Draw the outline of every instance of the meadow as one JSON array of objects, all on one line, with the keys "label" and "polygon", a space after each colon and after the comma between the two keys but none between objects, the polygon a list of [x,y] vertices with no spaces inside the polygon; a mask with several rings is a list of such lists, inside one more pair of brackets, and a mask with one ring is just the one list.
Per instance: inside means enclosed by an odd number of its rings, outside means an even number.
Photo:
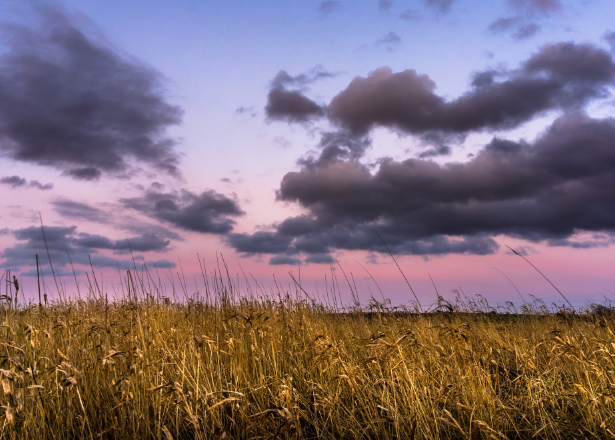
[{"label": "meadow", "polygon": [[458,292],[456,301],[448,302],[439,297],[436,306],[425,314],[414,308],[394,308],[384,299],[342,306],[334,288],[318,302],[296,282],[295,288],[267,292],[256,282],[240,293],[232,279],[221,272],[204,277],[204,291],[178,299],[142,272],[129,271],[123,276],[122,297],[111,300],[98,286],[94,271],[87,289],[69,296],[61,285],[57,300],[15,305],[7,295],[0,317],[0,370],[2,390],[0,400],[0,437],[14,439],[207,439],[211,438],[304,439],[516,439],[615,438],[615,318],[608,308],[572,312],[564,308],[555,313],[538,300],[494,313],[484,299],[468,298]]}]

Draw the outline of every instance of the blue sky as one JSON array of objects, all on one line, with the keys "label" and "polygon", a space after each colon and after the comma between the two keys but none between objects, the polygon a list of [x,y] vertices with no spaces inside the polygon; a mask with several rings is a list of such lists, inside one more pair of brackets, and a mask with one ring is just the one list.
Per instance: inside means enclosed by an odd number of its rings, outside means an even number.
[{"label": "blue sky", "polygon": [[[266,281],[272,272],[283,278],[294,265],[268,265],[277,254],[244,251],[229,240],[230,235],[275,230],[283,220],[302,215],[318,215],[307,203],[275,196],[287,174],[305,170],[299,159],[318,154],[323,132],[340,132],[337,121],[321,117],[297,123],[267,115],[266,108],[273,78],[284,69],[291,77],[325,71],[322,79],[306,82],[296,90],[324,108],[357,77],[366,78],[377,69],[388,66],[394,74],[412,69],[435,82],[435,93],[448,103],[471,92],[474,74],[491,70],[513,76],[527,60],[548,46],[563,43],[583,44],[609,54],[608,36],[614,29],[615,3],[608,1],[509,0],[487,1],[313,1],[303,2],[85,1],[58,2],[4,2],[0,7],[4,21],[0,51],[5,57],[19,50],[10,44],[11,31],[6,23],[17,23],[34,30],[44,18],[35,5],[56,7],[72,26],[131,65],[147,66],[165,79],[163,97],[167,104],[182,109],[181,123],[163,127],[169,139],[174,139],[180,175],[169,175],[145,161],[131,159],[129,170],[117,175],[103,173],[97,180],[76,180],[67,173],[66,165],[18,159],[8,145],[0,159],[0,177],[19,176],[27,183],[1,185],[2,202],[0,246],[4,253],[4,267],[27,273],[32,266],[18,266],[6,250],[29,245],[14,232],[38,224],[39,211],[48,227],[78,226],[76,234],[102,235],[115,243],[140,234],[129,226],[138,222],[162,229],[167,245],[141,253],[147,261],[167,261],[171,267],[180,259],[189,272],[197,272],[196,251],[213,261],[218,250]],[[568,293],[581,302],[613,288],[612,268],[605,262],[612,254],[609,238],[615,225],[587,229],[579,222],[573,244],[520,234],[473,230],[472,234],[488,234],[500,247],[489,251],[433,254],[404,250],[398,256],[422,291],[430,289],[429,272],[436,275],[446,293],[464,283],[472,291],[503,300],[511,293],[491,266],[497,265],[521,285],[525,292],[549,298],[551,288],[529,271],[526,263],[505,252],[504,243],[528,249],[528,256],[570,289]],[[153,182],[160,185],[159,195],[186,192],[197,195],[210,190],[233,201],[242,214],[230,213],[232,232],[200,232],[156,215],[144,208],[131,208],[127,203],[152,192]],[[423,159],[437,164],[466,163],[495,138],[532,142],[568,110],[552,107],[511,126],[472,130],[455,140],[448,139],[449,153]],[[384,158],[402,162],[432,148],[423,135],[376,123],[366,136],[371,143],[359,160],[374,175]],[[405,294],[403,284],[381,248],[331,245],[331,255],[365,278],[356,261],[368,266],[399,302]],[[583,112],[593,118],[608,118],[613,115],[612,82],[601,88],[601,95],[583,103]],[[308,262],[309,256],[293,249],[284,250],[276,261],[302,261],[305,275],[319,281],[328,266]],[[107,216],[107,221],[61,214],[58,201],[71,201],[94,208]],[[97,255],[124,260],[119,244],[90,249]],[[53,190],[40,190],[28,182],[53,183]],[[77,250],[85,252],[76,235],[68,239]]]}]

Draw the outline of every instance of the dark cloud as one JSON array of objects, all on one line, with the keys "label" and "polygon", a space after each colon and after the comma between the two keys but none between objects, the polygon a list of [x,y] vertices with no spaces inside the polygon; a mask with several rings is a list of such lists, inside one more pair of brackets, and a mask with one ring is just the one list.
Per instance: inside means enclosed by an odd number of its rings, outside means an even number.
[{"label": "dark cloud", "polygon": [[26,186],[27,182],[25,178],[22,178],[16,175],[12,176],[9,176],[1,178],[0,179],[0,184],[9,185],[13,188],[21,187]]},{"label": "dark cloud", "polygon": [[118,253],[141,252],[163,252],[168,251],[170,240],[161,237],[154,233],[146,233],[139,236],[113,241],[106,237],[95,234],[80,233],[73,241],[74,245],[85,248],[98,249],[105,249],[112,250]]},{"label": "dark cloud", "polygon": [[[118,253],[126,253],[130,251],[129,241],[133,251],[142,252],[154,251],[161,252],[166,250],[169,242],[150,234],[146,234],[121,240],[112,240],[103,236],[77,232],[77,226],[64,227],[50,226],[45,228],[45,238],[54,268],[60,272],[71,271],[70,262],[67,251],[73,264],[89,265],[91,260],[93,265],[97,268],[114,268],[129,269],[134,267],[133,259],[119,259],[100,254],[99,250],[112,250]],[[13,231],[13,235],[20,242],[13,246],[5,248],[0,255],[4,260],[0,266],[13,269],[35,266],[37,253],[41,266],[49,266],[47,251],[41,228],[36,226]],[[150,265],[155,263],[165,267],[175,267],[174,263],[163,260],[146,263]],[[142,260],[141,256],[135,254],[135,260]]]},{"label": "dark cloud", "polygon": [[[408,159],[400,162],[385,158],[374,172],[357,160],[351,159],[317,162],[303,165],[299,171],[286,173],[276,197],[281,201],[297,203],[306,210],[306,214],[284,220],[271,231],[262,231],[252,235],[241,234],[228,242],[240,252],[275,254],[287,256],[326,254],[330,249],[385,251],[377,233],[381,235],[393,252],[402,254],[437,255],[452,253],[485,255],[497,251],[498,246],[493,237],[501,234],[546,244],[588,247],[603,240],[576,241],[571,238],[581,232],[599,233],[611,237],[615,231],[615,143],[615,118],[593,119],[577,112],[560,117],[532,143],[495,138],[468,162],[440,164],[424,159]],[[569,71],[562,69],[559,74],[566,76],[584,76],[584,66],[571,66]]]},{"label": "dark cloud", "polygon": [[410,70],[394,73],[386,66],[370,73],[367,78],[355,77],[347,88],[334,97],[328,107],[328,114],[331,120],[356,133],[365,133],[375,126],[384,126],[407,133],[420,134],[434,131],[457,133],[481,130],[510,129],[546,111],[559,109],[567,111],[584,106],[591,99],[608,96],[608,87],[615,81],[615,65],[609,53],[589,44],[559,43],[544,47],[534,54],[516,70],[500,72],[498,76],[492,71],[483,72],[478,75],[471,90],[454,100],[448,101],[435,93],[436,84],[426,75]]},{"label": "dark cloud", "polygon": [[615,52],[615,31],[611,32],[609,32],[604,35],[604,38],[605,40],[609,45],[611,49],[611,52]]},{"label": "dark cloud", "polygon": [[273,120],[283,120],[289,122],[304,122],[324,116],[326,110],[315,102],[308,98],[299,91],[289,91],[275,88],[270,90],[265,110],[268,117]]},{"label": "dark cloud", "polygon": [[231,231],[236,222],[230,217],[236,217],[244,214],[236,201],[212,190],[208,190],[198,195],[185,189],[178,192],[164,193],[151,190],[146,192],[144,196],[133,198],[121,199],[120,201],[124,206],[141,212],[151,217],[188,231],[218,234],[225,234]]},{"label": "dark cloud", "polygon": [[258,114],[257,113],[254,109],[255,108],[251,106],[249,107],[241,106],[235,110],[235,113],[240,114],[248,114],[253,117],[254,117]]},{"label": "dark cloud", "polygon": [[[51,202],[54,210],[64,218],[74,220],[82,220],[109,225],[110,223],[115,227],[139,236],[146,235],[151,235],[159,237],[161,239],[183,241],[183,238],[178,234],[158,224],[154,224],[144,223],[134,218],[124,215],[118,215],[118,209],[114,207],[108,207],[104,209],[97,208],[88,204],[66,199],[58,199]],[[162,185],[154,183],[151,187],[160,189]]]},{"label": "dark cloud", "polygon": [[135,60],[118,54],[98,38],[95,30],[80,28],[58,8],[36,4],[34,11],[41,24],[39,28],[28,28],[12,24],[3,24],[1,31],[9,47],[0,55],[0,149],[11,159],[59,168],[73,178],[90,180],[98,178],[102,172],[112,174],[125,173],[133,162],[145,163],[159,170],[178,175],[178,156],[174,149],[174,141],[167,136],[166,128],[180,122],[182,110],[165,102],[164,80],[159,73]]},{"label": "dark cloud", "polygon": [[64,174],[78,180],[91,181],[99,180],[102,175],[101,171],[94,167],[81,167],[83,168],[78,168],[67,170],[62,174]]},{"label": "dark cloud", "polygon": [[318,6],[318,10],[321,14],[326,15],[327,15],[341,8],[341,2],[339,1],[331,0],[327,0],[325,1],[321,1]]},{"label": "dark cloud", "polygon": [[292,76],[284,70],[279,71],[269,85],[273,89],[285,89],[291,87],[302,89],[311,84],[320,80],[330,78],[337,76],[337,73],[327,71],[322,65],[317,65],[308,71],[294,76]]},{"label": "dark cloud", "polygon": [[412,9],[409,9],[404,11],[400,14],[399,18],[406,21],[413,22],[420,21],[421,17],[420,13],[416,10]]},{"label": "dark cloud", "polygon": [[439,146],[423,152],[419,154],[418,158],[426,158],[442,156],[447,156],[452,154],[452,150],[451,147],[444,145],[440,145],[442,146]]},{"label": "dark cloud", "polygon": [[260,231],[253,234],[238,233],[230,234],[227,238],[227,243],[237,251],[249,255],[265,253],[272,254],[276,254],[286,252],[290,247],[292,240],[292,236],[284,236],[273,232]]},{"label": "dark cloud", "polygon": [[59,199],[51,202],[54,207],[55,211],[59,213],[62,217],[81,220],[84,220],[101,223],[108,221],[108,215],[103,211],[90,205],[65,199]]},{"label": "dark cloud", "polygon": [[41,190],[49,190],[53,189],[53,184],[49,183],[47,184],[43,184],[36,180],[32,180],[28,183],[26,179],[18,176],[14,175],[0,178],[0,184],[10,185],[11,188],[28,187],[35,188]]},{"label": "dark cloud", "polygon": [[337,132],[322,132],[319,144],[320,153],[317,158],[310,156],[304,159],[298,160],[299,164],[309,167],[318,166],[337,161],[347,159],[357,160],[363,156],[365,152],[371,145],[371,140],[363,136],[358,136],[346,131],[339,131]]},{"label": "dark cloud", "polygon": [[493,34],[508,33],[517,41],[523,40],[531,37],[540,31],[540,26],[534,22],[529,22],[525,19],[519,16],[514,16],[515,17],[500,18],[491,23],[488,28],[488,31]]},{"label": "dark cloud", "polygon": [[378,5],[379,5],[379,9],[380,11],[384,11],[389,10],[392,6],[392,0],[379,0]]},{"label": "dark cloud", "polygon": [[42,190],[49,190],[53,189],[53,184],[51,183],[43,184],[36,180],[31,180],[29,184],[30,187],[36,188]]},{"label": "dark cloud", "polygon": [[375,44],[378,46],[386,47],[384,48],[388,51],[391,52],[398,48],[402,41],[400,37],[395,33],[391,31],[387,34],[377,40]]},{"label": "dark cloud", "polygon": [[456,0],[424,0],[425,5],[435,10],[440,13],[445,13],[449,11],[452,5],[455,1]]},{"label": "dark cloud", "polygon": [[562,8],[562,4],[560,0],[508,0],[508,4],[514,9],[522,11],[526,11],[532,13],[537,12],[545,14],[548,14],[560,11]]},{"label": "dark cloud", "polygon": [[309,71],[296,76],[292,76],[283,70],[279,71],[270,84],[267,103],[265,110],[267,117],[272,120],[281,120],[289,122],[297,122],[301,123],[322,117],[326,114],[326,108],[308,98],[304,94],[308,85],[322,79],[331,78],[337,74],[325,70],[320,66],[316,66]]},{"label": "dark cloud", "polygon": [[329,264],[333,261],[329,254],[321,253],[323,254],[309,254],[305,260],[305,263],[312,264]]},{"label": "dark cloud", "polygon": [[516,14],[513,16],[500,18],[491,23],[487,30],[492,34],[505,33],[509,34],[517,41],[529,38],[535,35],[540,30],[540,26],[535,21],[560,11],[562,7],[560,0],[509,0],[508,5]]},{"label": "dark cloud", "polygon": [[300,260],[299,259],[284,255],[276,255],[269,260],[269,264],[272,265],[293,265],[297,266],[300,262]]}]

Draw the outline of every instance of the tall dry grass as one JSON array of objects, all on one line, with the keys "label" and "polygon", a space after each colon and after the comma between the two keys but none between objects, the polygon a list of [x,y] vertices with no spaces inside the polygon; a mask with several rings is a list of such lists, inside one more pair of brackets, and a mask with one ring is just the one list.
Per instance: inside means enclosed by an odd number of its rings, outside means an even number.
[{"label": "tall dry grass", "polygon": [[279,298],[239,299],[216,280],[205,297],[179,302],[162,297],[158,288],[148,288],[141,279],[125,299],[110,302],[92,285],[87,300],[75,300],[3,310],[0,316],[1,437],[20,439],[89,439],[322,438],[475,439],[554,438],[615,438],[615,319],[610,315],[553,313],[526,305],[523,313],[497,314],[480,312],[480,303],[469,301],[444,305],[445,313],[417,314],[393,311],[373,300],[369,314],[357,306],[343,311],[321,305],[281,291]]}]

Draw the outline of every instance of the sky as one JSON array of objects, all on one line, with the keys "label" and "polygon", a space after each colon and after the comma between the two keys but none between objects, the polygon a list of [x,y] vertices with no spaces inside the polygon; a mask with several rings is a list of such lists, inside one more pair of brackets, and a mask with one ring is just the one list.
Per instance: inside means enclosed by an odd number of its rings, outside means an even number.
[{"label": "sky", "polygon": [[457,292],[485,297],[491,304],[530,302],[533,296],[562,305],[565,300],[525,259],[533,263],[576,307],[615,299],[614,253],[615,209],[615,3],[609,0],[490,0],[241,1],[69,0],[53,2],[4,0],[0,6],[0,265],[20,278],[26,298],[35,298],[37,254],[50,296],[57,297],[48,257],[67,292],[74,293],[93,268],[113,296],[125,271],[145,264],[162,272],[165,280],[185,279],[190,292],[202,289],[201,272],[214,273],[223,257],[237,285],[258,281],[265,289],[296,290],[291,274],[313,298],[323,296],[334,276],[345,300],[350,301],[350,283],[364,304],[382,292],[396,306],[415,299],[391,253],[424,307]]}]

